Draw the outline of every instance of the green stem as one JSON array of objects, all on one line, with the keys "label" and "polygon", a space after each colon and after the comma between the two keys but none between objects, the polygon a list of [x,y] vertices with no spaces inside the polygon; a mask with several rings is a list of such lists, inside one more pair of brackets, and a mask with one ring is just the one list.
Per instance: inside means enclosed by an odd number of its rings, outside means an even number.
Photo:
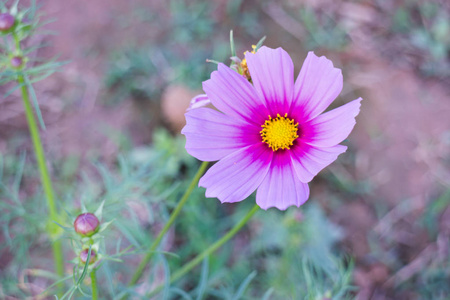
[{"label": "green stem", "polygon": [[200,167],[181,199],[172,213],[169,219],[150,247],[147,253],[138,266],[132,278],[129,283],[129,286],[132,286],[136,284],[142,275],[147,265],[151,259],[155,252],[159,244],[164,236],[176,219],[182,208],[188,199],[193,190],[197,184],[200,178],[203,174],[209,162],[203,162]]},{"label": "green stem", "polygon": [[20,51],[21,49],[20,45],[20,41],[18,37],[16,36],[18,35],[13,34],[14,39],[15,43],[16,50]]},{"label": "green stem", "polygon": [[91,281],[92,295],[92,300],[97,300],[98,298],[98,289],[97,284],[96,271],[97,270],[93,269],[90,274]]},{"label": "green stem", "polygon": [[[59,220],[55,203],[55,198],[50,177],[46,163],[46,160],[39,132],[37,124],[30,101],[28,89],[25,83],[24,75],[21,74],[17,76],[17,81],[21,88],[21,93],[28,125],[34,148],[35,155],[37,160],[44,192],[46,195],[50,218],[48,219],[47,228],[50,237],[53,238],[57,235],[60,229],[54,222]],[[63,256],[62,245],[59,240],[55,240],[52,245],[53,254],[56,272],[60,277],[64,277],[64,260]],[[15,43],[16,51],[19,55],[21,51],[20,39],[14,32],[13,36]]]},{"label": "green stem", "polygon": [[[54,199],[55,199],[51,181],[47,166],[44,152],[37,124],[29,98],[29,93],[23,75],[18,75],[17,80],[21,88],[22,97],[29,129],[39,170],[44,191],[46,195],[50,217],[48,221],[47,228],[49,235],[53,238],[59,233],[59,227],[53,222],[59,220]],[[64,265],[61,241],[55,240],[52,245],[56,271],[60,277],[64,277]]]},{"label": "green stem", "polygon": [[[219,248],[233,237],[251,218],[259,209],[259,206],[255,204],[253,208],[248,212],[246,216],[228,232],[220,239],[210,246],[205,250],[190,261],[181,268],[176,271],[170,278],[170,284],[177,280],[183,276],[196,266],[202,262],[204,258],[208,257],[209,255],[213,253]],[[157,293],[163,289],[163,285],[158,285],[147,297],[149,298]]]}]

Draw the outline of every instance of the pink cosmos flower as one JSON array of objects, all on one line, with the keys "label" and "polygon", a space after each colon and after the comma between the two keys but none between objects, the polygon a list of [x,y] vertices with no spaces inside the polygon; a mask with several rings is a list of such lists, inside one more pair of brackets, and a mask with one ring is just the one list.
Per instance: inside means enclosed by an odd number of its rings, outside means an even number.
[{"label": "pink cosmos flower", "polygon": [[245,56],[253,85],[244,77],[223,64],[219,64],[218,69],[211,74],[211,78],[203,83],[203,89],[211,102],[219,111],[208,108],[198,108],[190,110],[185,114],[187,123],[182,132],[186,137],[186,151],[201,161],[217,161],[200,180],[199,185],[206,188],[206,197],[216,197],[222,202],[237,202],[245,199],[257,189],[256,202],[263,209],[274,207],[283,210],[292,205],[299,206],[306,202],[309,196],[308,184],[318,172],[335,160],[338,155],[346,151],[346,146],[338,145],[349,135],[355,124],[355,118],[359,112],[361,98],[325,113],[321,114],[334,100],[342,90],[343,82],[341,70],[333,67],[332,62],[324,57],[317,57],[313,52],[309,53],[297,78],[294,83],[294,66],[290,57],[282,48],[272,49],[263,46],[254,54],[248,52]]}]

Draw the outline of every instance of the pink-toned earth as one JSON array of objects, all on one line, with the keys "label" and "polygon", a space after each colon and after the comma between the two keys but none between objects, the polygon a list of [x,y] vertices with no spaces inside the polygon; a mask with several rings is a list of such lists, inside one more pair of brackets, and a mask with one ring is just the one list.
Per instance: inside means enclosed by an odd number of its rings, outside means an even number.
[{"label": "pink-toned earth", "polygon": [[[330,213],[331,218],[346,229],[345,247],[356,259],[355,281],[360,287],[359,297],[364,300],[376,295],[376,287],[389,288],[389,281],[394,275],[382,263],[370,264],[363,259],[370,250],[366,239],[368,232],[376,231],[381,237],[386,220],[377,221],[374,206],[381,202],[391,209],[392,225],[422,211],[442,188],[450,186],[449,158],[450,154],[450,91],[444,80],[426,79],[413,66],[395,64],[396,57],[383,55],[382,46],[367,29],[380,16],[367,2],[351,4],[349,12],[343,14],[351,42],[342,52],[316,51],[331,58],[337,66],[343,67],[344,89],[336,103],[340,105],[361,96],[364,100],[357,124],[347,142],[354,151],[355,167],[350,169],[338,161],[327,170],[356,182],[370,182],[370,192],[356,200],[349,200],[340,210]],[[104,79],[110,54],[130,42],[146,46],[159,34],[157,25],[124,24],[125,16],[129,16],[141,5],[164,14],[169,14],[166,5],[159,1],[142,1],[107,0],[85,1],[74,0],[54,1],[42,1],[42,12],[56,20],[45,28],[56,31],[57,35],[36,37],[35,43],[49,41],[54,46],[40,50],[37,55],[41,57],[59,56],[61,60],[71,60],[60,71],[35,86],[48,129],[43,135],[45,145],[50,157],[65,157],[71,155],[80,155],[85,158],[100,157],[105,161],[113,161],[118,151],[117,135],[122,134],[128,136],[134,145],[149,144],[155,123],[147,119],[160,108],[126,99],[115,105],[108,105],[109,91],[105,88]],[[285,48],[293,57],[297,73],[306,54],[300,39],[306,30],[290,19],[280,15],[279,7],[270,6],[263,12],[268,46]],[[198,92],[179,85],[168,87],[162,97],[162,122],[177,133],[184,124],[184,111],[192,96],[202,90],[199,82]],[[0,151],[9,151],[9,141],[18,132],[26,133],[26,124],[18,92],[0,102]],[[402,241],[410,251],[411,261],[428,246],[421,233],[412,236],[410,241]],[[312,195],[327,207],[327,193],[322,191],[320,183],[312,188]],[[406,202],[407,210],[398,210],[398,204]],[[30,143],[24,142],[23,147],[31,148]],[[350,4],[339,1],[342,6]]]}]

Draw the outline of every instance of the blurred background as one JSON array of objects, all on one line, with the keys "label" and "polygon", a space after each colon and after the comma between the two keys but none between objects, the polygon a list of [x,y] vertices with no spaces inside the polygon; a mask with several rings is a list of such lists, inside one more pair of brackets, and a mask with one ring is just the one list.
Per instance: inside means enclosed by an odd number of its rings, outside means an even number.
[{"label": "blurred background", "polygon": [[[182,289],[194,299],[202,293],[204,299],[329,299],[448,299],[450,295],[450,208],[450,1],[393,0],[245,1],[132,0],[54,1],[37,1],[44,20],[55,20],[43,28],[55,34],[36,34],[28,43],[44,46],[30,55],[43,59],[56,58],[67,62],[57,73],[34,85],[47,128],[42,135],[61,207],[76,215],[82,201],[94,209],[102,200],[106,200],[104,218],[117,220],[105,241],[106,252],[132,245],[137,249],[149,244],[199,164],[186,154],[180,131],[184,124],[184,112],[192,97],[201,92],[201,84],[216,67],[207,58],[230,64],[229,31],[234,31],[237,53],[240,57],[265,35],[265,46],[284,48],[292,56],[297,74],[308,51],[327,56],[343,71],[344,87],[333,108],[360,97],[364,98],[355,129],[345,143],[350,149],[311,183],[311,198],[304,206],[283,211],[260,212],[245,230],[215,256],[170,291],[175,300]],[[30,270],[49,269],[48,244],[40,222],[46,215],[25,117],[19,92],[0,99],[0,149],[2,157],[2,201],[0,265],[1,287],[0,298],[19,299],[36,296],[52,283],[51,278],[35,276]],[[164,281],[164,265],[174,269],[216,239],[248,210],[254,199],[249,199],[240,204],[222,205],[215,199],[204,199],[204,189],[197,189],[177,227],[171,231],[164,243],[164,249],[180,255],[181,259],[161,258],[155,263],[137,294],[150,290],[153,282]],[[106,299],[111,299],[120,292],[139,260],[139,255],[125,257],[123,263],[109,263],[98,277]],[[66,250],[68,259],[75,256],[68,245]]]}]

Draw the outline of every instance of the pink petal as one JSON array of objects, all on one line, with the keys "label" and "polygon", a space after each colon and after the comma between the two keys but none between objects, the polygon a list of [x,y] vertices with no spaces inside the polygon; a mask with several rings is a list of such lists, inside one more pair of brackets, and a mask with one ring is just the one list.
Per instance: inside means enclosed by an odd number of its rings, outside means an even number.
[{"label": "pink petal", "polygon": [[301,182],[307,183],[311,181],[320,171],[333,162],[337,159],[338,155],[345,152],[347,148],[346,146],[338,145],[328,148],[319,148],[315,147],[305,144],[301,144],[296,147],[292,148],[291,153],[291,160],[297,176]]},{"label": "pink petal", "polygon": [[337,68],[334,68],[332,62],[323,56],[318,58],[313,52],[309,52],[295,83],[294,102],[292,106],[293,112],[299,114],[298,119],[305,121],[310,120],[324,111],[336,98],[341,92],[343,85],[343,80],[341,70]]},{"label": "pink petal", "polygon": [[289,151],[279,151],[274,153],[273,160],[269,171],[257,191],[256,198],[256,202],[261,208],[266,210],[271,207],[275,207],[281,210],[284,210],[290,206],[294,205],[298,207],[307,201],[309,194],[309,188],[307,184],[301,182],[297,177],[293,165],[292,165]]},{"label": "pink petal", "polygon": [[358,97],[358,99],[348,103],[338,108],[332,110],[317,117],[306,123],[301,125],[301,140],[311,145],[322,147],[329,147],[334,146],[347,138],[356,123],[355,118],[358,114],[360,110],[360,103],[362,99]]},{"label": "pink petal", "polygon": [[199,108],[188,111],[185,115],[186,117],[186,125],[180,132],[186,136],[186,149],[188,153],[200,160],[205,161],[216,161],[221,159],[229,154],[252,144],[260,143],[260,128],[254,125],[251,125],[241,120],[237,120],[215,110],[208,108]]},{"label": "pink petal", "polygon": [[211,78],[203,83],[203,89],[215,107],[227,115],[243,119],[250,123],[261,125],[268,116],[268,111],[259,99],[253,86],[244,77],[223,64],[218,64],[218,70],[211,73]]},{"label": "pink petal", "polygon": [[198,108],[207,106],[207,105],[211,104],[211,101],[209,99],[206,94],[196,95],[192,100],[191,98],[190,104],[187,110],[187,111]]},{"label": "pink petal", "polygon": [[242,149],[227,156],[211,167],[200,180],[199,185],[206,188],[206,197],[210,198],[217,197],[222,203],[227,202],[236,202],[241,201],[248,197],[261,183],[268,171],[273,153],[264,146],[259,143]]},{"label": "pink petal", "polygon": [[288,53],[281,48],[273,49],[262,47],[255,54],[247,53],[246,56],[247,64],[253,84],[261,98],[264,101],[272,116],[276,116],[277,113],[281,114],[288,113],[292,101],[294,89],[294,68],[293,63]]}]

